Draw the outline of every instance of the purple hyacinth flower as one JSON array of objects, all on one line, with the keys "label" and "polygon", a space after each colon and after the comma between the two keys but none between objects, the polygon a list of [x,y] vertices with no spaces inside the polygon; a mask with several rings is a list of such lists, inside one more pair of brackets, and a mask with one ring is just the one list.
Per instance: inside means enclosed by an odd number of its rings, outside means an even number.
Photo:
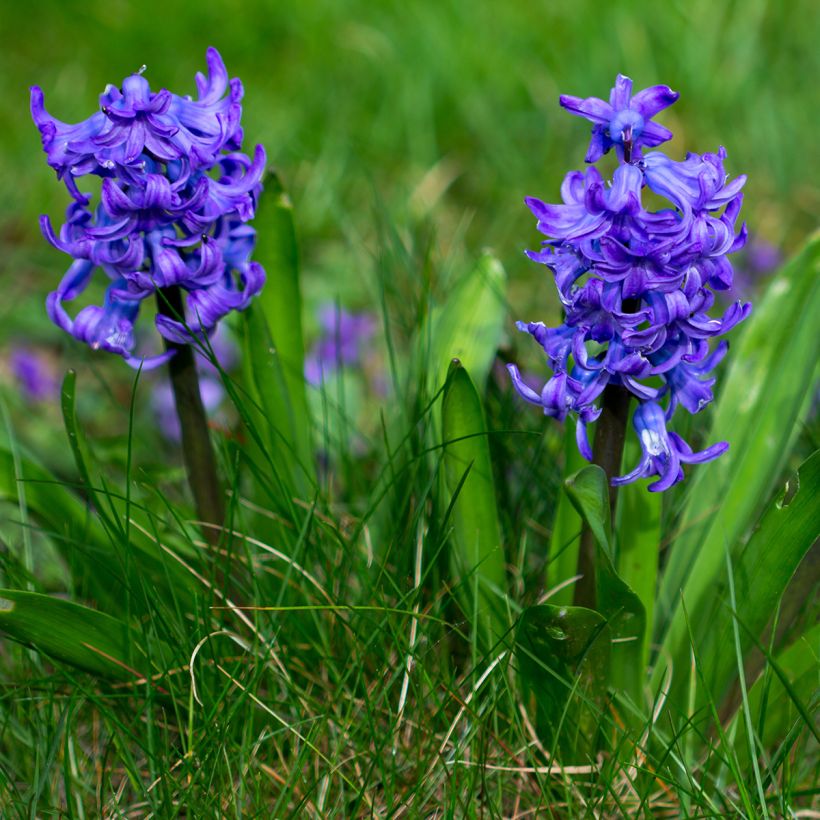
[{"label": "purple hyacinth flower", "polygon": [[651,120],[655,115],[675,102],[680,95],[667,86],[656,85],[632,95],[632,80],[624,75],[618,74],[608,103],[596,97],[583,98],[562,94],[559,99],[561,105],[571,113],[585,118],[593,123],[592,136],[586,159],[590,163],[596,162],[615,145],[620,160],[627,162],[640,159],[642,146],[654,147],[672,138],[672,132]]},{"label": "purple hyacinth flower", "polygon": [[[220,408],[225,397],[225,390],[222,384],[220,371],[229,372],[237,366],[239,352],[236,344],[223,325],[219,325],[208,341],[208,348],[195,348],[195,361],[199,376],[200,391],[205,411],[209,418],[213,418]],[[153,387],[151,403],[159,430],[166,439],[175,442],[181,441],[181,431],[172,388],[169,382],[163,382]],[[214,358],[219,367],[213,362]]]},{"label": "purple hyacinth flower", "polygon": [[[728,306],[721,317],[711,315],[716,293],[731,291],[734,271],[728,257],[743,247],[747,237],[745,225],[737,227],[745,175],[730,180],[724,167],[726,152],[691,154],[679,163],[657,150],[642,156],[641,148],[658,144],[672,135],[648,120],[678,97],[665,86],[656,86],[631,96],[631,81],[619,75],[609,101],[561,97],[562,106],[595,122],[588,161],[596,161],[614,144],[620,163],[608,184],[596,168],[568,173],[561,188],[562,204],[549,204],[531,196],[524,200],[537,219],[537,229],[548,237],[539,252],[527,251],[527,256],[551,270],[565,315],[561,327],[549,328],[540,322],[516,323],[542,346],[553,373],[539,393],[523,380],[515,365],[508,366],[514,388],[525,401],[540,406],[544,413],[562,422],[568,416],[575,418],[578,449],[590,461],[593,455],[587,439],[587,425],[601,413],[596,403],[611,389],[624,389],[639,401],[634,420],[645,454],[637,470],[612,482],[620,484],[651,473],[662,476],[651,489],[665,489],[681,478],[680,463],[710,460],[726,449],[718,444],[698,455],[664,425],[680,406],[695,415],[713,400],[714,369],[728,348],[724,341],[711,348],[712,339],[724,335],[750,314],[751,305],[739,301]],[[641,200],[644,186],[667,201],[660,209],[649,211]]]},{"label": "purple hyacinth flower", "polygon": [[[210,335],[228,312],[245,309],[266,281],[262,267],[250,259],[255,243],[255,231],[247,224],[254,214],[265,164],[265,150],[257,145],[252,158],[241,153],[241,82],[229,79],[221,56],[212,48],[207,51],[208,76],[196,74],[197,99],[163,90],[153,92],[141,71],[126,78],[120,89],[108,85],[100,100],[101,110],[77,125],[60,122],[46,111],[42,91],[36,86],[31,90],[31,111],[49,161],[73,198],[62,227],[56,232],[47,217],[40,218],[45,239],[74,260],[57,289],[47,298],[47,312],[56,325],[93,348],[121,355],[131,366],[154,367],[168,360],[170,352],[148,357],[135,353],[135,325],[146,298],[154,304],[166,288],[178,288],[183,297],[185,317],[155,316],[155,328],[168,343],[187,344]],[[64,305],[80,297],[98,271],[110,280],[103,305],[87,305],[73,319]],[[76,180],[88,174],[102,177],[100,202],[92,209],[90,196],[80,192]]]},{"label": "purple hyacinth flower", "polygon": [[734,268],[734,278],[731,286],[724,294],[726,298],[735,300],[747,297],[753,293],[756,287],[779,267],[783,260],[783,256],[781,250],[758,235],[750,237]]},{"label": "purple hyacinth flower", "polygon": [[587,434],[587,425],[597,420],[601,411],[591,403],[595,398],[584,398],[591,394],[598,395],[597,384],[601,383],[596,373],[583,373],[576,367],[570,376],[564,372],[558,372],[545,384],[540,393],[530,387],[523,379],[517,367],[513,364],[508,364],[507,368],[514,387],[521,397],[528,402],[542,407],[544,414],[563,422],[571,410],[577,412],[576,431],[576,441],[580,451],[588,460],[592,460],[592,453]]},{"label": "purple hyacinth flower", "polygon": [[360,361],[364,346],[370,339],[375,331],[376,324],[373,316],[367,313],[352,313],[332,305],[324,305],[319,309],[320,336],[305,359],[305,379],[312,385],[319,386],[325,377],[329,376],[341,367],[355,365]]},{"label": "purple hyacinth flower", "polygon": [[647,186],[654,192],[667,198],[686,214],[693,210],[706,211],[715,211],[725,206],[738,196],[746,180],[746,175],[739,176],[730,183],[723,164],[727,154],[722,146],[718,152],[701,155],[690,152],[684,162],[673,161],[661,152],[650,152],[642,162]]},{"label": "purple hyacinth flower", "polygon": [[[151,404],[158,428],[164,438],[169,441],[177,443],[181,442],[181,428],[172,387],[170,383],[163,383],[154,387],[151,398]],[[206,414],[211,418],[217,412],[225,396],[225,392],[220,382],[207,376],[200,376],[199,381],[200,393]]]},{"label": "purple hyacinth flower", "polygon": [[694,453],[687,443],[676,433],[667,431],[665,412],[656,402],[644,402],[636,408],[633,418],[633,425],[638,435],[642,451],[642,456],[637,467],[630,473],[612,479],[612,485],[623,485],[637,480],[657,475],[660,479],[647,488],[653,492],[665,491],[685,477],[681,465],[685,463],[703,463],[718,457],[728,449],[728,442],[719,442],[698,453]]},{"label": "purple hyacinth flower", "polygon": [[11,371],[18,383],[24,396],[31,401],[40,402],[55,398],[59,392],[59,382],[47,357],[40,351],[27,347],[16,347],[10,352],[9,363]]}]

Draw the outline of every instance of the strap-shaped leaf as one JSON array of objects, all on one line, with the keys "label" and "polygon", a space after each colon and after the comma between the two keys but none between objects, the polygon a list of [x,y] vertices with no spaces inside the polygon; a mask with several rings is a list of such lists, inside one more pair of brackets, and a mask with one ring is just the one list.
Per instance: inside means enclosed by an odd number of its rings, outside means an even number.
[{"label": "strap-shaped leaf", "polygon": [[[731,357],[731,364],[717,403],[710,441],[729,440],[729,453],[696,473],[663,577],[659,592],[655,634],[664,654],[676,659],[688,658],[690,635],[679,601],[683,592],[690,613],[709,609],[716,589],[725,588],[725,559],[727,546],[733,563],[780,475],[799,425],[800,415],[811,400],[820,347],[815,321],[820,313],[820,234],[816,234],[796,257],[775,276],[763,299],[758,303]],[[685,698],[685,687],[677,680],[672,699]],[[659,686],[663,673],[662,664],[657,664],[652,685]]]},{"label": "strap-shaped leaf", "polygon": [[[647,626],[643,648],[642,667],[646,669],[649,659],[649,650],[658,580],[658,569],[661,538],[661,520],[663,493],[648,493],[644,482],[627,484],[618,489],[616,520],[616,568],[619,575],[640,599],[644,607]],[[636,439],[628,436],[624,456],[624,464],[634,465],[639,459],[639,445]]]},{"label": "strap-shaped leaf", "polygon": [[486,426],[480,399],[466,370],[458,360],[453,360],[447,377],[442,404],[442,423],[446,485],[453,499],[452,517],[453,525],[451,564],[461,605],[489,647],[507,632],[505,597],[506,587],[505,560],[498,519],[496,500]]},{"label": "strap-shaped leaf", "polygon": [[[124,622],[103,613],[69,601],[27,591],[0,589],[0,631],[15,640],[31,646],[50,657],[95,675],[117,680],[132,681],[151,676],[155,669],[150,662],[139,635]],[[170,659],[170,653],[165,656],[165,660]]]},{"label": "strap-shaped leaf", "polygon": [[689,612],[699,612],[711,600],[715,587],[724,576],[726,544],[735,556],[745,534],[750,530],[782,470],[806,400],[813,389],[813,376],[820,353],[820,337],[817,333],[817,317],[820,313],[820,233],[773,278],[768,290],[755,307],[737,344],[732,349],[729,369],[721,387],[708,442],[729,441],[730,450],[718,460],[698,470],[692,480],[682,518],[677,528],[679,535],[671,549],[659,592],[656,636],[674,657],[682,657],[688,653],[688,634],[679,603],[681,590],[685,589]]},{"label": "strap-shaped leaf", "polygon": [[[567,493],[561,492],[558,497],[550,540],[549,561],[547,572],[547,584],[552,588],[574,576],[577,570],[580,538],[583,521]],[[579,451],[572,423],[566,423],[564,433],[564,448],[565,460],[564,475],[571,475],[583,468],[587,463]],[[569,605],[573,602],[574,585],[570,584],[553,594],[549,602],[554,605]]]},{"label": "strap-shaped leaf", "polygon": [[[711,598],[700,605],[697,618],[690,618],[690,625],[702,664],[703,678],[714,700],[720,702],[728,686],[737,675],[737,659],[725,649],[732,644],[733,617],[740,623],[740,640],[744,654],[753,645],[754,637],[760,635],[771,618],[779,600],[806,553],[820,535],[820,451],[816,451],[788,481],[766,511],[758,527],[743,550],[732,562],[737,610],[733,612],[728,599],[725,577],[713,588]],[[685,693],[685,681],[678,675],[670,694],[682,699]],[[683,646],[672,658],[674,665],[683,664],[688,654],[688,646]],[[683,594],[689,612],[696,611],[688,598],[688,584]],[[706,694],[699,688],[696,702],[700,703]]]},{"label": "strap-shaped leaf", "polygon": [[565,480],[565,488],[574,506],[589,526],[597,542],[595,577],[597,609],[607,620],[614,643],[612,650],[612,662],[610,670],[610,683],[616,689],[626,692],[636,704],[642,703],[642,691],[645,669],[642,662],[646,637],[646,619],[643,605],[638,597],[615,571],[612,559],[613,548],[607,480],[604,471],[596,465],[589,465]]},{"label": "strap-shaped leaf", "polygon": [[595,611],[580,607],[558,607],[545,604],[530,607],[522,613],[516,634],[516,657],[525,692],[533,700],[540,737],[552,748],[560,747],[562,763],[594,759],[600,730],[610,668],[611,634],[605,618]]},{"label": "strap-shaped leaf", "polygon": [[433,366],[428,369],[428,390],[431,397],[445,382],[450,360],[458,358],[471,375],[472,380],[479,392],[483,393],[489,371],[501,339],[506,304],[504,293],[506,275],[500,262],[489,253],[484,253],[468,274],[458,281],[442,306],[433,310],[431,318],[432,334],[428,341],[422,328],[422,344],[430,344],[429,359]]},{"label": "strap-shaped leaf", "polygon": [[272,446],[277,453],[286,451],[294,490],[305,496],[315,481],[312,445],[312,432],[304,376],[304,350],[299,253],[292,204],[277,175],[271,172],[266,178],[254,222],[257,233],[257,244],[253,256],[265,267],[266,284],[247,314],[245,359],[252,369],[253,381],[271,429]]}]

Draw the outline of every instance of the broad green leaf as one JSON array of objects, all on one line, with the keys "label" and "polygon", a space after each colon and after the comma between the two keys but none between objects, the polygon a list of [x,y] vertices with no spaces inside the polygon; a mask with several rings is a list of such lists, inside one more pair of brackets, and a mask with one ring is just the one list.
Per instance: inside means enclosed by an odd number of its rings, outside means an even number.
[{"label": "broad green leaf", "polygon": [[505,560],[499,525],[487,432],[481,402],[467,371],[458,360],[453,360],[446,381],[441,411],[444,452],[444,470],[447,488],[454,499],[452,513],[453,526],[451,564],[460,602],[487,645],[491,646],[507,632],[505,596],[506,588]]},{"label": "broad green leaf", "polygon": [[[579,541],[583,520],[566,492],[560,492],[558,498],[550,541],[550,556],[547,573],[547,584],[551,589],[576,574],[578,562]],[[567,421],[564,431],[565,475],[569,476],[580,470],[587,463],[579,451],[573,425]],[[570,584],[551,596],[550,603],[558,606],[571,604],[573,599],[574,585]]]},{"label": "broad green leaf", "polygon": [[246,404],[245,409],[249,414],[248,423],[253,424],[258,432],[268,440],[261,446],[269,447],[271,460],[278,479],[286,484],[286,493],[307,497],[313,476],[312,456],[307,448],[299,445],[300,428],[304,423],[305,415],[300,416],[291,400],[283,362],[274,344],[264,315],[257,305],[251,305],[244,313],[243,354],[244,381],[261,412]]},{"label": "broad green leaf", "polygon": [[0,631],[15,640],[31,646],[50,657],[96,675],[108,678],[133,681],[151,675],[155,671],[142,646],[140,636],[128,627],[126,623],[101,612],[65,600],[36,593],[17,590],[0,589]]},{"label": "broad green leaf", "polygon": [[[648,492],[644,483],[630,483],[619,488],[616,517],[616,565],[618,574],[635,593],[643,604],[647,627],[643,646],[642,667],[646,669],[649,659],[649,648],[658,576],[658,561],[661,538],[661,518],[663,494]],[[630,465],[637,463],[639,456],[639,444],[634,438],[628,437],[625,449],[624,462]]]},{"label": "broad green leaf", "polygon": [[590,528],[599,546],[603,548],[612,561],[614,554],[607,481],[604,471],[595,465],[588,465],[566,478],[565,489],[576,510]]},{"label": "broad green leaf", "polygon": [[643,702],[642,690],[645,668],[642,664],[647,628],[644,608],[639,598],[615,571],[612,559],[613,551],[608,488],[606,476],[601,468],[595,465],[589,465],[567,479],[565,483],[566,491],[577,510],[589,526],[597,542],[595,586],[598,610],[607,620],[613,640],[610,682],[615,689],[626,692],[636,705]]},{"label": "broad green leaf", "polygon": [[[790,692],[786,688],[779,676],[770,669],[765,670],[750,689],[748,695],[748,704],[755,730],[764,749],[771,750],[786,739],[793,728],[799,729],[806,725],[800,712],[817,697],[820,690],[820,623],[804,634],[792,644],[778,653],[774,659],[780,671],[788,679]],[[738,724],[735,748],[742,764],[746,766],[748,744],[744,722],[738,714],[733,720]],[[796,697],[804,705],[802,710],[795,701]]]},{"label": "broad green leaf", "polygon": [[[756,530],[742,551],[732,560],[737,610],[733,615],[727,598],[725,581],[712,589],[710,599],[702,602],[696,611],[690,601],[688,584],[682,593],[688,610],[698,612],[698,618],[689,621],[702,663],[703,678],[713,699],[719,703],[737,672],[736,659],[726,649],[732,642],[734,616],[741,626],[740,636],[743,654],[752,646],[752,637],[762,633],[800,562],[820,534],[820,451],[816,451],[796,472],[769,506]],[[685,691],[684,681],[679,677],[674,680],[671,697],[683,699]],[[685,661],[687,646],[671,658],[676,667]],[[701,688],[698,692],[698,704],[705,695]]]},{"label": "broad green leaf", "polygon": [[710,599],[724,572],[726,544],[735,553],[754,522],[783,468],[807,396],[813,389],[813,375],[820,353],[816,321],[820,308],[820,233],[774,277],[765,295],[755,306],[729,356],[730,365],[720,390],[707,443],[726,440],[731,449],[716,461],[698,468],[692,480],[676,540],[671,549],[658,597],[656,638],[662,638],[664,647],[677,657],[686,653],[688,638],[679,605],[680,590],[686,587],[689,610],[698,613]]},{"label": "broad green leaf", "polygon": [[[248,344],[254,352],[254,379],[267,414],[274,431],[274,439],[284,435],[297,467],[293,476],[297,487],[303,493],[316,482],[313,458],[311,424],[304,378],[304,343],[302,329],[302,309],[299,254],[292,204],[277,175],[271,172],[266,178],[254,221],[257,237],[254,258],[262,264],[266,273],[266,284],[255,300],[246,327]],[[281,438],[274,446],[281,450]]]},{"label": "broad green leaf", "polygon": [[422,344],[429,344],[428,390],[430,397],[445,383],[450,361],[457,357],[470,374],[479,394],[483,394],[488,374],[501,339],[506,305],[504,293],[506,277],[500,262],[489,253],[484,253],[470,272],[459,281],[443,305],[431,311],[431,339],[422,338]]},{"label": "broad green leaf", "polygon": [[595,756],[606,695],[610,656],[611,635],[607,622],[598,612],[580,607],[558,607],[545,604],[528,607],[521,615],[516,633],[515,651],[525,692],[534,699],[539,733],[550,749],[561,748],[561,762],[587,761]]}]

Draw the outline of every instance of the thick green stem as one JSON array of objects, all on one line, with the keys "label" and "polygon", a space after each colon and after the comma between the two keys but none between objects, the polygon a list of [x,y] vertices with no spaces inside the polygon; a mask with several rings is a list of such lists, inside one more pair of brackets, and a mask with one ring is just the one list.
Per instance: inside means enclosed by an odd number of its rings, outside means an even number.
[{"label": "thick green stem", "polygon": [[[174,356],[169,360],[168,367],[181,429],[183,456],[188,482],[193,494],[197,515],[201,521],[222,526],[224,522],[224,495],[218,477],[215,456],[209,433],[207,418],[203,404],[193,350],[190,345],[182,345],[166,340],[166,349],[175,351]],[[157,294],[159,313],[178,321],[185,317],[181,291],[177,286],[164,289]],[[209,527],[203,527],[204,539],[215,545],[219,540],[219,530]]]},{"label": "thick green stem", "polygon": [[[593,462],[604,470],[608,481],[620,472],[622,456],[629,413],[630,394],[623,386],[611,385],[604,389],[602,404],[602,412],[596,424],[596,431],[593,446]],[[584,525],[581,533],[577,569],[577,574],[581,576],[576,584],[574,594],[574,604],[592,609],[596,608],[596,580],[595,576],[596,556],[596,545],[594,537],[588,526]],[[616,488],[609,483],[610,516],[614,515],[616,499]]]}]

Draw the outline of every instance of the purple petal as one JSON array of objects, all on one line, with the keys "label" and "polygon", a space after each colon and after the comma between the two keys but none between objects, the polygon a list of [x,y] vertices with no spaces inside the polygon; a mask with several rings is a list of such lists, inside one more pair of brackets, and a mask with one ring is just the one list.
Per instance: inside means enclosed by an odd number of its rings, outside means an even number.
[{"label": "purple petal", "polygon": [[639,112],[647,121],[662,110],[676,102],[680,95],[667,86],[663,85],[655,85],[642,90],[633,96],[630,103],[630,107]]},{"label": "purple petal", "polygon": [[584,117],[595,123],[605,124],[609,122],[614,112],[612,106],[599,98],[591,97],[584,99],[569,95],[561,95],[559,98],[559,104],[571,113],[580,116]]}]

